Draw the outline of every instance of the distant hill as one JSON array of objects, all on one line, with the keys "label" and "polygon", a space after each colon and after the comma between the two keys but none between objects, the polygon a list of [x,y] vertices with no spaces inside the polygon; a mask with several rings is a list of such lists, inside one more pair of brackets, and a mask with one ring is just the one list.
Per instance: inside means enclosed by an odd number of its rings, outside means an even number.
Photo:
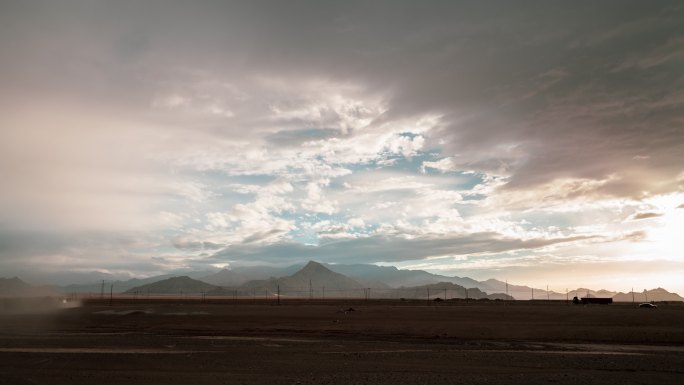
[{"label": "distant hill", "polygon": [[242,285],[249,281],[258,280],[267,280],[273,277],[279,277],[292,275],[303,267],[302,263],[285,267],[269,266],[237,266],[230,269],[223,269],[218,272],[198,278],[200,280],[217,286],[234,287]]},{"label": "distant hill", "polygon": [[512,299],[512,297],[508,297],[504,294],[499,293],[489,294],[477,288],[468,288],[448,282],[438,282],[440,283],[408,287],[400,287],[391,291],[391,296],[412,299],[427,299],[429,293],[431,299],[439,298],[443,300],[447,300],[456,298],[461,299],[469,298],[470,299]]},{"label": "distant hill", "polygon": [[[64,285],[56,287],[63,293],[85,293],[98,294],[103,290],[109,294],[110,285],[114,293],[123,293],[133,288],[144,285],[164,280],[169,278],[181,276],[188,276],[195,279],[200,276],[205,276],[212,271],[191,271],[180,274],[176,273],[165,274],[144,278],[134,278],[126,280],[120,280],[106,279],[93,280],[89,283]],[[104,288],[103,285],[103,280],[104,280]]]},{"label": "distant hill", "polygon": [[141,279],[135,278],[124,281],[119,280],[115,281],[104,281],[104,289],[102,281],[85,284],[75,284],[63,286],[59,288],[62,292],[69,293],[99,293],[104,290],[108,293],[111,285],[113,293],[122,293],[133,288],[166,279],[176,276],[171,274],[167,274]]},{"label": "distant hill", "polygon": [[509,283],[506,289],[506,282],[494,279],[490,279],[482,282],[489,288],[488,293],[494,291],[503,293],[507,292],[517,300],[528,300],[532,299],[541,300],[549,299],[552,300],[564,300],[567,298],[571,299],[575,296],[582,297],[595,297],[610,298],[616,293],[605,290],[595,290],[584,288],[579,288],[561,292],[550,290],[547,296],[546,288],[535,288],[528,286],[516,285]]},{"label": "distant hill", "polygon": [[145,294],[178,294],[182,293],[193,294],[207,292],[218,289],[218,287],[198,280],[193,279],[187,276],[181,276],[179,277],[174,277],[132,288],[124,292],[127,294],[132,294],[136,293]]},{"label": "distant hill", "polygon": [[[450,299],[457,298],[466,298],[466,289],[462,286],[449,282],[440,282],[414,286],[404,286],[396,288],[382,287],[371,287],[364,285],[356,280],[334,271],[319,263],[311,261],[294,275],[278,278],[272,278],[268,280],[258,280],[247,282],[241,287],[242,293],[247,293],[251,290],[256,293],[266,292],[275,293],[280,287],[280,293],[285,297],[290,296],[303,297],[312,296],[316,298],[327,297],[354,297],[361,298],[367,296],[371,298],[392,298],[427,299],[429,289],[433,299],[438,297]],[[467,292],[468,298],[479,299],[483,298],[494,299],[501,299],[508,298],[503,294],[489,294],[477,288],[468,288]]]},{"label": "distant hill", "polygon": [[326,264],[326,267],[334,271],[348,276],[357,281],[371,283],[376,282],[384,284],[390,287],[413,286],[424,285],[442,282],[450,282],[458,285],[483,289],[488,289],[488,287],[480,282],[466,277],[453,277],[435,274],[420,270],[409,270],[399,269],[393,266],[380,266],[365,264],[341,265],[343,264]]},{"label": "distant hill", "polygon": [[655,288],[657,289],[648,290],[645,292],[634,292],[632,296],[632,292],[622,293],[623,292],[618,293],[613,296],[613,300],[616,302],[633,302],[631,301],[639,302],[662,301],[684,301],[684,298],[675,293],[671,293],[666,290],[662,288]]},{"label": "distant hill", "polygon": [[32,285],[28,284],[17,277],[11,278],[0,278],[0,293],[6,294],[11,294],[28,290],[32,289]]},{"label": "distant hill", "polygon": [[54,296],[58,294],[54,288],[46,286],[36,286],[25,282],[17,277],[11,278],[0,278],[0,296],[13,297],[25,297],[48,296]]},{"label": "distant hill", "polygon": [[289,295],[294,296],[307,296],[312,295],[318,297],[324,296],[324,292],[331,296],[338,296],[354,292],[357,296],[363,292],[364,286],[360,283],[344,275],[332,271],[321,264],[310,260],[303,268],[292,275],[278,278],[273,278],[266,280],[256,280],[245,283],[241,288],[248,289],[269,290],[275,293],[280,286],[281,295],[285,296]]},{"label": "distant hill", "polygon": [[244,276],[232,270],[223,269],[218,272],[204,277],[199,278],[200,281],[214,285],[219,286],[238,286],[248,281]]}]

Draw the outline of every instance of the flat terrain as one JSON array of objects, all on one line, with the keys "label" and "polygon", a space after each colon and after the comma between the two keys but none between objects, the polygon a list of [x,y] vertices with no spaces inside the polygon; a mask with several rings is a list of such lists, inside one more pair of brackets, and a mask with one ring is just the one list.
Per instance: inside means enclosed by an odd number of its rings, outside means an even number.
[{"label": "flat terrain", "polygon": [[439,303],[384,301],[312,301],[286,302],[279,306],[267,301],[218,301],[214,303],[184,300],[94,302],[45,314],[0,314],[0,384],[343,384],[612,384],[684,384],[684,305],[662,305],[657,309],[639,309],[630,304],[575,306],[558,303],[503,302]]}]

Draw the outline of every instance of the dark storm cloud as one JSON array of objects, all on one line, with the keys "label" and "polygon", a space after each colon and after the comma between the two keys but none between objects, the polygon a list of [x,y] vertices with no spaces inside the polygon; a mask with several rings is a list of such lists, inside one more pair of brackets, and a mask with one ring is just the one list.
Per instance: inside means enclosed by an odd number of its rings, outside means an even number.
[{"label": "dark storm cloud", "polygon": [[213,255],[208,261],[214,262],[235,261],[251,261],[274,262],[312,260],[346,263],[398,262],[436,256],[461,255],[477,253],[496,253],[524,249],[533,249],[556,244],[585,240],[595,238],[588,236],[579,236],[562,238],[525,240],[504,238],[492,233],[478,233],[467,236],[452,238],[433,238],[411,239],[379,236],[331,241],[315,246],[291,242],[283,242],[270,244],[232,245]]},{"label": "dark storm cloud", "polygon": [[[677,2],[650,3],[629,1],[592,3],[524,2],[474,3],[440,2],[238,2],[63,2],[19,2],[3,5],[3,52],[6,80],[17,83],[11,72],[25,75],[27,70],[45,83],[35,86],[76,87],[81,92],[133,104],[151,97],[153,88],[184,74],[177,69],[194,68],[215,74],[218,78],[241,81],[253,75],[299,78],[324,78],[363,84],[367,93],[386,95],[390,99],[384,120],[432,112],[444,115],[442,132],[432,133],[428,139],[439,142],[445,156],[454,155],[458,166],[468,169],[507,170],[511,175],[509,187],[522,188],[564,177],[603,179],[612,174],[619,176],[601,188],[610,194],[631,196],[671,188],[666,184],[655,186],[653,179],[672,178],[682,171],[679,161],[684,140],[682,125],[684,66],[684,12]],[[270,141],[298,142],[314,131],[280,132],[272,135]],[[32,46],[14,44],[19,38]],[[328,137],[328,131],[315,131]]]}]

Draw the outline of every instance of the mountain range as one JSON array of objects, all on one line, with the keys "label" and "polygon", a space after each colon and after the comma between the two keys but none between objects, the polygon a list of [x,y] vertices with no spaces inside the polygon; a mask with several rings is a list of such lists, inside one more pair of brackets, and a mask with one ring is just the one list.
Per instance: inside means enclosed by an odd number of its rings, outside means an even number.
[{"label": "mountain range", "polygon": [[[380,282],[373,287],[369,287],[352,278],[334,271],[322,264],[311,261],[291,275],[274,278],[248,281],[236,287],[228,288],[214,285],[187,277],[175,277],[129,289],[126,293],[172,294],[187,293],[202,293],[208,295],[231,295],[269,298],[279,295],[285,298],[291,297],[302,298],[381,298],[434,299],[470,298],[477,299],[483,298],[492,299],[513,299],[503,294],[489,294],[477,288],[468,288],[449,282],[432,283],[425,285],[393,288],[384,283]],[[232,277],[224,272],[219,276],[226,277]]]},{"label": "mountain range", "polygon": [[299,264],[284,267],[262,266],[237,267],[216,272],[192,272],[185,276],[163,275],[140,279],[136,278],[124,281],[95,282],[91,284],[57,286],[32,286],[16,278],[6,279],[0,278],[0,295],[13,296],[23,293],[38,295],[60,292],[67,293],[99,293],[111,290],[115,293],[134,293],[165,294],[192,293],[252,295],[275,295],[279,288],[282,296],[313,297],[342,297],[347,296],[364,297],[367,290],[373,298],[425,298],[431,292],[433,297],[464,298],[467,292],[468,298],[506,298],[507,294],[518,300],[562,300],[588,296],[614,298],[615,302],[648,301],[684,301],[680,296],[660,288],[644,292],[626,293],[580,288],[566,292],[558,292],[512,284],[494,279],[479,281],[466,277],[439,275],[420,270],[402,270],[392,266],[323,264],[311,261],[305,265]]}]

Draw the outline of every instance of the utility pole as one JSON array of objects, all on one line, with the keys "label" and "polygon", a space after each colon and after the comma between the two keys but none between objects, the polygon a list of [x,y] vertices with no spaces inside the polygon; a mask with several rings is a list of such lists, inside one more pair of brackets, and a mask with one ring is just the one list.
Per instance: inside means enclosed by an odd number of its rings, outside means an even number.
[{"label": "utility pole", "polygon": [[105,280],[102,280],[101,291],[101,297],[99,298],[103,299],[104,298],[104,294]]},{"label": "utility pole", "polygon": [[112,306],[113,296],[113,282],[110,286],[110,306]]},{"label": "utility pole", "polygon": [[277,287],[277,304],[280,305],[280,288],[278,284]]},{"label": "utility pole", "polygon": [[532,298],[530,299],[534,300],[534,288],[532,288]]},{"label": "utility pole", "polygon": [[325,286],[322,286],[322,299],[325,299]]},{"label": "utility pole", "polygon": [[430,290],[428,286],[427,291],[427,300],[429,306],[430,303]]},{"label": "utility pole", "polygon": [[444,288],[444,299],[446,302],[447,298],[447,290],[448,289]]},{"label": "utility pole", "polygon": [[508,284],[506,279],[506,287],[505,285],[506,289],[506,299],[507,301],[509,296],[508,291]]},{"label": "utility pole", "polygon": [[309,298],[310,300],[314,298],[313,297],[312,282],[313,281],[309,280]]},{"label": "utility pole", "polygon": [[548,285],[548,283],[546,287],[547,291],[546,289],[547,297],[547,302],[551,303],[550,302],[550,298]]},{"label": "utility pole", "polygon": [[468,300],[468,289],[464,287],[465,291],[465,299],[467,303]]},{"label": "utility pole", "polygon": [[632,296],[632,301],[634,305],[635,303],[635,301],[634,290],[632,286],[631,292]]}]

